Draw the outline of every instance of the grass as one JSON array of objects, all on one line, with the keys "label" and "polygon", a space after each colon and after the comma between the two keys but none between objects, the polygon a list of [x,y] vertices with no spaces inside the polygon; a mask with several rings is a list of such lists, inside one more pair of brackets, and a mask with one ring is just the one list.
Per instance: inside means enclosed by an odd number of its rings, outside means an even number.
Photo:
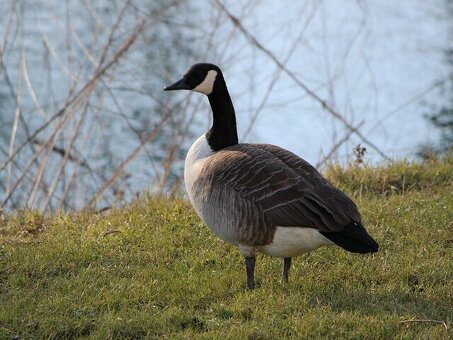
[{"label": "grass", "polygon": [[324,248],[294,260],[289,284],[280,283],[281,260],[264,256],[258,256],[256,276],[260,287],[253,291],[246,291],[243,261],[238,251],[215,237],[197,218],[187,202],[179,199],[150,198],[127,207],[113,209],[106,214],[87,212],[43,216],[31,211],[19,211],[0,217],[0,339],[17,338],[184,338],[272,339],[279,338],[354,338],[444,339],[453,337],[453,210],[452,159],[447,158],[422,164],[396,162],[380,168],[352,167],[345,170],[332,165],[326,172],[331,181],[353,195],[362,213],[366,227],[380,244],[380,252],[370,256],[353,255],[334,247]]}]

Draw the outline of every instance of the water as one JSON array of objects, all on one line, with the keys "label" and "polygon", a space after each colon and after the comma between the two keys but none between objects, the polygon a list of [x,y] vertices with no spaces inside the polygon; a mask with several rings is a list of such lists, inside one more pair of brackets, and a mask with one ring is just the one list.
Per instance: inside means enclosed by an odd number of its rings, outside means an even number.
[{"label": "water", "polygon": [[[390,157],[413,156],[420,144],[437,140],[438,132],[426,123],[423,114],[431,112],[426,104],[445,101],[438,88],[432,88],[435,82],[445,80],[449,72],[442,52],[451,45],[451,19],[448,15],[444,1],[434,1],[427,3],[422,1],[398,2],[382,0],[357,2],[335,1],[311,2],[306,4],[265,1],[253,8],[242,23],[254,36],[280,60],[284,60],[290,52],[291,46],[306,23],[310,22],[294,52],[284,64],[312,89],[343,115],[354,125],[364,121],[361,132]],[[328,152],[333,144],[345,135],[344,126],[324,111],[318,103],[306,95],[288,76],[282,75],[271,92],[252,132],[245,140],[277,144],[289,149],[315,163]],[[270,78],[277,70],[275,64],[263,53],[249,47],[243,40],[241,34],[236,32],[237,47],[232,43],[222,61],[228,65],[227,81],[234,98],[241,125],[242,131],[266,92]],[[354,135],[349,142],[344,144],[337,155],[338,160],[344,160],[351,156],[353,147],[362,141]],[[367,159],[374,162],[383,159],[372,148],[368,147]],[[232,24],[226,22],[224,35],[228,37]],[[232,12],[238,15],[239,9],[231,8]],[[225,38],[221,34],[219,42]]]},{"label": "water", "polygon": [[[57,195],[70,188],[72,208],[82,208],[86,202],[140,143],[140,139],[155,127],[165,110],[176,108],[175,113],[159,132],[155,140],[141,150],[140,156],[127,164],[115,184],[105,192],[101,205],[109,205],[116,199],[129,200],[145,190],[158,191],[178,183],[185,151],[195,137],[208,129],[211,119],[207,100],[201,96],[182,93],[169,95],[162,92],[163,86],[179,77],[192,63],[203,61],[217,63],[223,70],[237,111],[239,132],[243,141],[277,144],[298,154],[316,165],[345,134],[345,126],[331,116],[287,75],[282,73],[272,60],[249,41],[211,1],[187,1],[176,7],[169,6],[167,1],[150,2],[135,0],[114,36],[107,58],[111,56],[143,13],[153,10],[162,13],[151,20],[144,34],[106,78],[108,86],[100,82],[90,98],[92,102],[83,121],[80,136],[74,144],[77,156],[89,161],[91,170],[67,164],[63,180],[58,182]],[[434,84],[445,79],[449,71],[442,52],[451,45],[451,22],[443,0],[398,2],[388,0],[370,1],[328,1],[319,2],[225,1],[228,10],[240,19],[242,25],[298,78],[355,126],[362,123],[359,131],[389,157],[413,156],[420,144],[437,140],[438,132],[427,123],[422,114],[429,112],[429,104],[444,102],[448,94],[442,94]],[[97,3],[50,0],[18,1],[2,58],[15,91],[21,91],[21,112],[32,131],[63,106],[74,83],[76,91],[91,77],[119,12],[124,5],[123,1]],[[16,102],[1,70],[0,79],[0,160],[6,159]],[[43,173],[44,183],[32,200],[27,196],[38,168],[33,168],[17,193],[16,202],[44,209],[40,204],[62,158],[52,153]],[[351,159],[353,147],[362,142],[355,134],[334,153],[333,159],[344,161]],[[83,112],[78,110],[56,145],[64,149],[82,118]],[[0,39],[4,42],[12,1],[1,1]],[[166,177],[163,169],[172,143],[178,146],[167,185],[160,186]],[[17,179],[31,154],[27,147],[12,175],[13,181]],[[377,162],[383,158],[367,144],[366,161]],[[176,104],[187,99],[191,104],[189,111],[199,106],[194,117]],[[23,125],[19,124],[16,148],[25,138]],[[81,181],[73,188],[67,183],[75,172]],[[5,190],[7,176],[4,170],[0,175],[0,190]],[[174,137],[180,129],[188,135],[184,138]],[[47,130],[38,137],[44,141],[50,136]],[[253,116],[257,120],[250,126]]]}]

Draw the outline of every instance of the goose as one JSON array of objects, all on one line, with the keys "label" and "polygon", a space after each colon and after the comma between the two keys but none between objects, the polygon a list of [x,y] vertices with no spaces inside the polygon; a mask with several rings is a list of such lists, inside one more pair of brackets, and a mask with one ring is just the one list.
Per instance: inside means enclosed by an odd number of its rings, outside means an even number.
[{"label": "goose", "polygon": [[212,111],[213,119],[212,127],[192,144],[185,159],[184,178],[187,194],[194,209],[203,222],[220,238],[237,247],[245,258],[246,284],[249,289],[255,289],[255,257],[258,252],[283,259],[282,280],[287,283],[292,258],[326,245],[336,245],[350,252],[363,254],[377,252],[379,246],[364,228],[358,208],[348,196],[332,185],[310,164],[292,152],[274,145],[238,143],[235,112],[222,71],[215,64],[199,63],[192,66],[181,79],[166,87],[163,91],[189,90],[205,94],[208,98]]}]

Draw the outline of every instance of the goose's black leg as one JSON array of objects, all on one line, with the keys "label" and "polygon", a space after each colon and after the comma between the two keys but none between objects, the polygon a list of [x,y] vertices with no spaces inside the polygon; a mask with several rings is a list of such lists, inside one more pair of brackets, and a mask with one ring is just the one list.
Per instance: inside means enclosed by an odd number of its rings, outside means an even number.
[{"label": "goose's black leg", "polygon": [[246,269],[247,277],[247,287],[252,290],[253,289],[255,288],[254,276],[255,264],[255,257],[247,257],[246,255],[245,260]]},{"label": "goose's black leg", "polygon": [[283,270],[282,274],[283,278],[283,281],[287,283],[288,281],[288,276],[292,258],[284,258],[283,266]]}]

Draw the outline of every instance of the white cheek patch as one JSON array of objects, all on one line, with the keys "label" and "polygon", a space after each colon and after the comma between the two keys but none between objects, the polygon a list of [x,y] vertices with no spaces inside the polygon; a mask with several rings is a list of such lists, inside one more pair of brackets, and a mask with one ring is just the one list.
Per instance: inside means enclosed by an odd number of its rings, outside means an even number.
[{"label": "white cheek patch", "polygon": [[212,94],[214,83],[215,81],[217,76],[217,72],[213,70],[209,70],[205,78],[202,83],[201,83],[192,90],[198,92],[208,95]]}]

